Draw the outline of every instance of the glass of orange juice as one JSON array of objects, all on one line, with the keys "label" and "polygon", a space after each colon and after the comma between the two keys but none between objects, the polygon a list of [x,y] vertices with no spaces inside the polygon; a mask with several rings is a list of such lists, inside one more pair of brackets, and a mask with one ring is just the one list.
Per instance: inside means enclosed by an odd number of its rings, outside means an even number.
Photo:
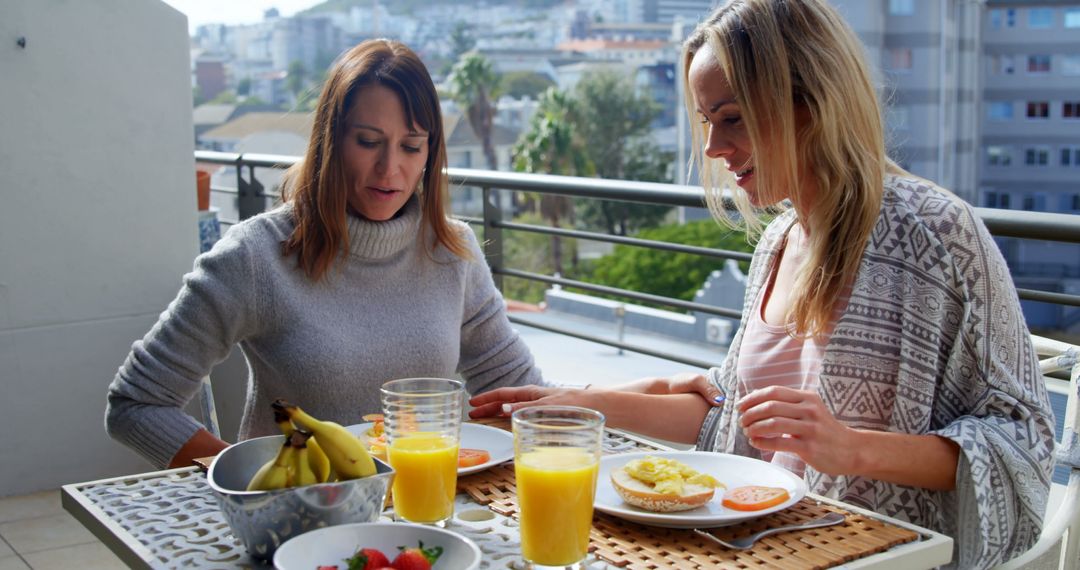
[{"label": "glass of orange juice", "polygon": [[588,549],[604,421],[602,413],[583,408],[567,406],[537,406],[518,410],[511,415],[515,444],[515,472],[523,559],[534,568],[582,568]]},{"label": "glass of orange juice", "polygon": [[416,523],[429,524],[443,527],[452,516],[455,497],[460,430],[464,397],[463,383],[455,380],[435,378],[412,378],[389,381],[382,386],[381,395],[387,444],[388,461],[395,471],[392,490],[395,519]]}]

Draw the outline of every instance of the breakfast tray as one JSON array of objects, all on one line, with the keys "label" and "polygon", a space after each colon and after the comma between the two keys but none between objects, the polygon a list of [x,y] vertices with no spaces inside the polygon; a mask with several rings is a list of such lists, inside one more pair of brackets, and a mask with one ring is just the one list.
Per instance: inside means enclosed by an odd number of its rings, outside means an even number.
[{"label": "breakfast tray", "polygon": [[[917,532],[819,502],[811,498],[805,498],[790,508],[743,523],[708,530],[719,538],[728,539],[744,536],[769,528],[802,522],[832,512],[845,514],[845,523],[829,527],[786,532],[761,539],[752,549],[741,551],[727,549],[695,534],[692,530],[672,529],[641,525],[602,513],[595,513],[590,539],[590,552],[599,559],[618,567],[633,569],[653,569],[667,567],[690,568],[751,568],[816,569],[831,567],[889,549],[897,545],[918,540],[920,536]],[[503,516],[517,518],[516,487],[512,465],[503,465],[459,479],[458,488],[478,503]],[[509,421],[501,418],[479,422],[509,430]]]}]

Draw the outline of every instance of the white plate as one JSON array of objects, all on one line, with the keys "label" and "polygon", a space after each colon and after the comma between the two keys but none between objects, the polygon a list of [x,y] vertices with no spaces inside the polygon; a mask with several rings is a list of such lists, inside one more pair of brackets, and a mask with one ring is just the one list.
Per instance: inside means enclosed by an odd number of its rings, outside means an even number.
[{"label": "white plate", "polygon": [[477,545],[467,538],[452,532],[436,527],[403,523],[353,523],[322,528],[299,535],[287,541],[276,550],[273,559],[274,567],[280,570],[314,570],[321,565],[336,565],[340,570],[347,567],[345,560],[352,557],[359,548],[375,548],[381,551],[392,561],[399,552],[398,546],[416,547],[419,541],[424,542],[424,547],[441,546],[443,551],[431,570],[473,570],[480,567],[481,552]]},{"label": "white plate", "polygon": [[[513,459],[514,453],[514,442],[512,433],[495,427],[469,423],[463,423],[461,427],[461,448],[483,449],[491,455],[489,461],[475,466],[458,469],[458,475],[461,476],[481,471]],[[373,424],[369,422],[347,426],[348,430],[356,435],[366,444],[367,439],[366,432]]]},{"label": "white plate", "polygon": [[[596,496],[594,505],[596,510],[642,524],[674,528],[705,528],[731,525],[784,509],[798,502],[808,492],[804,481],[786,469],[755,459],[721,453],[689,452],[640,452],[603,456],[600,461]],[[770,508],[749,512],[732,510],[722,506],[723,489],[718,488],[713,498],[706,504],[693,510],[671,513],[656,513],[635,507],[624,502],[613,487],[610,478],[611,471],[622,467],[630,461],[649,455],[673,459],[684,463],[698,471],[712,476],[731,489],[748,485],[759,485],[785,488],[791,497],[785,502]]]}]

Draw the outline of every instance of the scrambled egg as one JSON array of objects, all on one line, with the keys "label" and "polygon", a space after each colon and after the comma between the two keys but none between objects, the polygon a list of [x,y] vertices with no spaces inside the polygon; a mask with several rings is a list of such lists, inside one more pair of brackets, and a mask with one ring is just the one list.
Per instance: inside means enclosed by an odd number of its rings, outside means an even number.
[{"label": "scrambled egg", "polygon": [[685,484],[694,484],[714,488],[721,485],[714,477],[701,473],[678,461],[654,456],[647,456],[641,459],[631,460],[623,469],[632,477],[653,486],[655,492],[665,494],[681,494]]}]

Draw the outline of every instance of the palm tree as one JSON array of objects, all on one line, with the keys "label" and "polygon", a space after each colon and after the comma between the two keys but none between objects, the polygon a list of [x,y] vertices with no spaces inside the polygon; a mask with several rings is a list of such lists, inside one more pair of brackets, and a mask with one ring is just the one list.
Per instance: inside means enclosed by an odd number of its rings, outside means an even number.
[{"label": "palm tree", "polygon": [[450,90],[452,98],[464,109],[470,125],[475,133],[481,140],[483,151],[490,170],[498,170],[497,159],[492,140],[494,118],[497,108],[497,100],[500,90],[501,76],[495,72],[490,61],[474,51],[466,53],[453,67],[450,77]]},{"label": "palm tree", "polygon": [[[576,103],[565,93],[550,87],[540,98],[538,109],[531,120],[529,130],[518,140],[513,149],[515,170],[522,172],[555,174],[573,176],[594,176],[595,170],[576,128],[578,116]],[[539,213],[554,227],[559,227],[564,221],[573,225],[573,203],[570,197],[545,193],[531,199],[539,206]],[[560,237],[552,235],[552,257],[555,272],[562,272],[562,254]],[[576,267],[576,254],[573,261]]]}]

